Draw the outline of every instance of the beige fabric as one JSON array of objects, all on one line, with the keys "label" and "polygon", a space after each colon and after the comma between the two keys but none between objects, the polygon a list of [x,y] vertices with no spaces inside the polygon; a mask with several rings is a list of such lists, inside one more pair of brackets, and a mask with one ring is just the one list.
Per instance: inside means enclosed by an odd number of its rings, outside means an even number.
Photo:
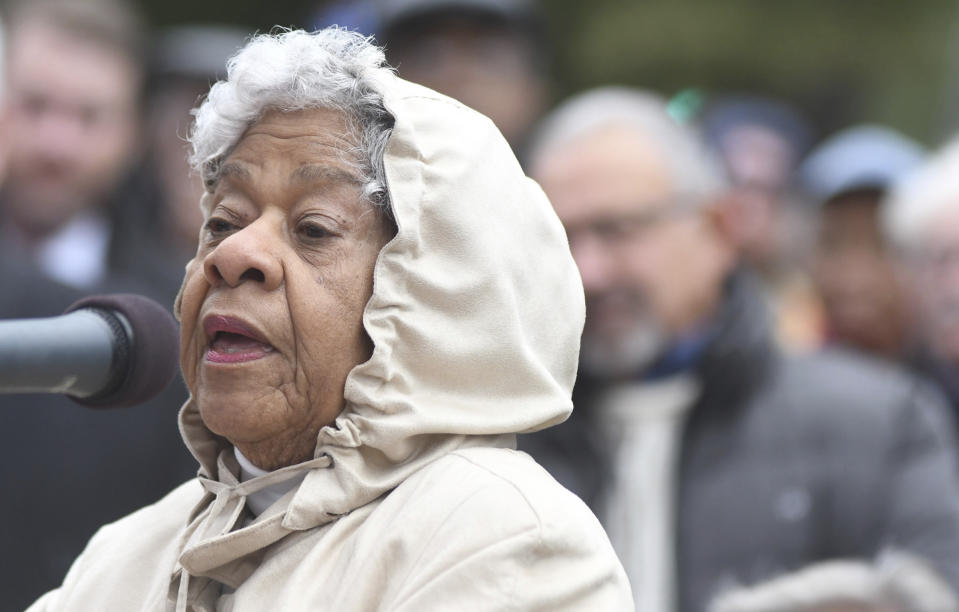
[{"label": "beige fabric", "polygon": [[[206,429],[191,401],[181,411],[181,430],[201,465],[199,482],[187,483],[156,504],[101,530],[71,569],[62,588],[36,603],[32,610],[605,610],[632,610],[629,586],[604,532],[585,506],[524,454],[514,451],[515,435],[561,422],[568,415],[584,309],[580,282],[560,224],[538,186],[525,177],[503,139],[487,119],[449,99],[386,74],[380,85],[396,123],[385,159],[398,234],[380,253],[374,272],[374,290],[363,319],[376,348],[370,360],[352,370],[345,387],[346,407],[334,425],[320,431],[314,460],[240,483],[231,447]],[[244,495],[307,471],[304,482],[244,527]]]}]

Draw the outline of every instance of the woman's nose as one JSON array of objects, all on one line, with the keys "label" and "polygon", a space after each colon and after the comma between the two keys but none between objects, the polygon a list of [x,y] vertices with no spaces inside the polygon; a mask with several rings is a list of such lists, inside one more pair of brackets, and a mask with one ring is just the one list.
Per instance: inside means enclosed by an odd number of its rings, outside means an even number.
[{"label": "woman's nose", "polygon": [[204,261],[204,274],[211,286],[227,285],[231,287],[236,287],[245,282],[254,282],[262,284],[265,290],[270,291],[279,287],[283,280],[283,267],[276,250],[281,237],[272,235],[267,226],[266,220],[262,218],[227,237],[208,254]]}]

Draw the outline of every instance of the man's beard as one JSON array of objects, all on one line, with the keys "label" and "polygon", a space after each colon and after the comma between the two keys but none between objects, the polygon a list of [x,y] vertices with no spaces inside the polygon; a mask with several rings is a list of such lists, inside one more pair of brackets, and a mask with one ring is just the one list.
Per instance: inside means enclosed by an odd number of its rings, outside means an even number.
[{"label": "man's beard", "polygon": [[580,356],[580,367],[584,374],[597,379],[620,379],[638,375],[648,368],[662,353],[668,341],[667,335],[661,325],[648,314],[641,318],[625,332],[614,335],[601,335],[587,329],[582,338]]},{"label": "man's beard", "polygon": [[79,213],[85,211],[99,212],[100,208],[98,201],[76,189],[71,192],[66,186],[59,188],[40,185],[36,182],[21,185],[12,177],[4,189],[4,197],[7,216],[12,219],[19,229],[33,239],[41,239],[54,233],[65,225]]}]

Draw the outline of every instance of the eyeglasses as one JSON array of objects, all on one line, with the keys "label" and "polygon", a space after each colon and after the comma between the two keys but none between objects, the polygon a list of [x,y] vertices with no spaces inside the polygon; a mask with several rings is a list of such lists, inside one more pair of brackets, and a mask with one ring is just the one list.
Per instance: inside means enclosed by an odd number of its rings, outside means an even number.
[{"label": "eyeglasses", "polygon": [[645,206],[643,210],[627,214],[602,216],[585,222],[567,225],[566,229],[569,242],[573,244],[587,238],[591,238],[608,248],[613,249],[629,244],[633,244],[647,236],[651,231],[665,222],[699,209],[701,200],[697,198],[680,198],[669,201]]}]

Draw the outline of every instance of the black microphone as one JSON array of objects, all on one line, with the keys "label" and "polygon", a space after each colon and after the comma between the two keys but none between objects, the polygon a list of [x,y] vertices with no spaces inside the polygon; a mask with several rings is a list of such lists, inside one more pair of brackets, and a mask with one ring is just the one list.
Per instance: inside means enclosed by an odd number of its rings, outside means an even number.
[{"label": "black microphone", "polygon": [[158,394],[174,376],[178,360],[178,332],[176,323],[166,309],[148,298],[130,293],[87,297],[71,305],[64,315],[47,318],[0,321],[0,393],[61,393],[86,406],[100,408],[121,408],[141,403]]}]

